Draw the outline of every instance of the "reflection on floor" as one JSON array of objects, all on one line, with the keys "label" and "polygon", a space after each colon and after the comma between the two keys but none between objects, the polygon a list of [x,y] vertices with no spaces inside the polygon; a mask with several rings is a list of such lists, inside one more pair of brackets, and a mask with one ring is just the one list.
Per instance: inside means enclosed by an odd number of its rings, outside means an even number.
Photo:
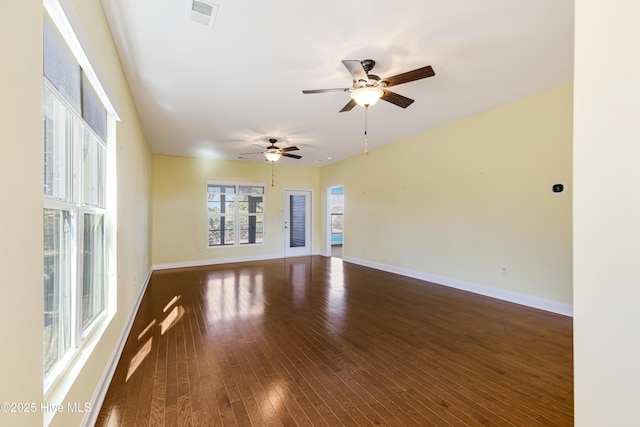
[{"label": "reflection on floor", "polygon": [[331,255],[332,257],[341,258],[343,257],[343,246],[341,245],[332,245],[331,248]]},{"label": "reflection on floor", "polygon": [[573,425],[573,376],[572,319],[554,314],[322,256],[308,256],[155,271],[147,288],[95,423],[96,427],[179,426],[345,426],[515,426],[540,427]]}]

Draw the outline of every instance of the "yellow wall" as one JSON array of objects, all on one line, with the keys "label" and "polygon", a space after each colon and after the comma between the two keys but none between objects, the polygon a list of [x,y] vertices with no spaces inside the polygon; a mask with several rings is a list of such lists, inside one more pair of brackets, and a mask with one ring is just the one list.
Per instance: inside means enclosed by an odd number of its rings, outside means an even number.
[{"label": "yellow wall", "polygon": [[[0,322],[3,326],[0,356],[0,402],[44,402],[42,376],[43,281],[42,226],[42,198],[43,156],[42,99],[43,87],[42,64],[42,27],[44,11],[41,0],[0,1],[0,42],[3,64],[0,81],[0,133],[2,140],[0,147],[0,190],[5,208],[2,213],[3,229],[0,243],[2,270]],[[150,252],[150,184],[151,156],[140,127],[99,0],[66,0],[61,2],[66,9],[87,52],[104,83],[108,86],[122,120],[117,126],[118,219],[117,242],[117,311],[66,394],[52,393],[63,402],[90,402],[128,320],[148,271],[146,262]],[[39,409],[35,414],[8,414],[0,412],[0,425],[23,426],[43,425],[43,414]],[[84,414],[64,412],[56,415],[51,424],[63,426],[80,425]]]},{"label": "yellow wall", "polygon": [[638,54],[640,35],[637,18],[640,14],[640,3],[632,1],[603,2],[596,0],[577,0],[576,5],[574,160],[574,276],[575,316],[574,320],[575,412],[576,426],[639,426],[640,378],[640,270],[638,266],[640,258],[640,107],[640,58]]},{"label": "yellow wall", "polygon": [[[42,3],[37,0],[0,2],[0,48],[3,64],[0,73],[0,190],[4,207],[0,215],[3,225],[0,240],[0,263],[2,274],[0,281],[0,324],[2,328],[2,349],[0,353],[0,402],[42,402],[42,394],[43,263],[42,242],[42,175]],[[0,425],[31,426],[41,423],[41,414],[4,414],[0,411]]]},{"label": "yellow wall", "polygon": [[[284,189],[308,189],[314,191],[312,219],[314,223],[313,252],[319,252],[319,206],[318,199],[319,169],[286,165],[281,162],[275,164],[275,186],[271,186],[271,166],[265,162],[256,163],[164,156],[155,155],[153,161],[153,266],[163,267],[170,265],[194,265],[231,259],[250,259],[270,257],[280,257],[284,255],[283,213]],[[265,201],[265,243],[261,245],[230,247],[207,248],[206,184],[208,180],[261,183],[266,187]]]},{"label": "yellow wall", "polygon": [[[571,228],[572,166],[572,86],[564,86],[374,150],[368,156],[362,155],[321,168],[321,187],[324,195],[328,186],[344,184],[345,200],[344,254],[346,259],[445,278],[568,304],[572,304],[572,241]],[[563,195],[554,195],[550,189],[555,182],[563,182],[567,189]],[[326,236],[325,217],[321,236]],[[501,267],[507,267],[507,276],[502,275]]]}]

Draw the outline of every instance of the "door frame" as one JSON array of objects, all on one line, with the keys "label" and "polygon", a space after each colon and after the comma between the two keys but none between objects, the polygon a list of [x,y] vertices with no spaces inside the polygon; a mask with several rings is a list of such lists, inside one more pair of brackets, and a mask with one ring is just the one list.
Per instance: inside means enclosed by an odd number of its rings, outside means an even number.
[{"label": "door frame", "polygon": [[[344,184],[334,184],[336,185],[331,185],[326,188],[326,220],[325,253],[327,257],[331,257],[332,253],[332,237],[331,204],[331,189],[338,187],[343,187],[343,209],[344,207]],[[344,256],[344,232],[343,235],[343,240],[342,247]]]},{"label": "door frame", "polygon": [[[283,235],[284,257],[309,256],[313,254],[314,217],[313,216],[313,200],[314,192],[312,189],[284,188],[283,199]],[[308,228],[307,226],[308,235],[306,241],[307,245],[299,250],[291,250],[287,247],[288,237],[288,222],[287,214],[289,211],[289,201],[288,194],[298,192],[306,193],[308,197]]]}]

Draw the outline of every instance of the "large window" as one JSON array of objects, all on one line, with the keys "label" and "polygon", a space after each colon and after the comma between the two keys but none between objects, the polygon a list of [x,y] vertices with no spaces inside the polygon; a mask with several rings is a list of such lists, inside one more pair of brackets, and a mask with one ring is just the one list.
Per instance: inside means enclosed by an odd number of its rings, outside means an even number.
[{"label": "large window", "polygon": [[259,185],[210,182],[207,186],[208,238],[208,247],[254,244],[261,244],[264,240],[264,185]]},{"label": "large window", "polygon": [[44,136],[43,152],[44,172],[43,183],[44,205],[43,217],[44,239],[44,370],[45,386],[50,385],[65,368],[92,328],[106,311],[106,217],[107,123],[108,117],[107,110],[53,21],[46,16],[44,23]]}]

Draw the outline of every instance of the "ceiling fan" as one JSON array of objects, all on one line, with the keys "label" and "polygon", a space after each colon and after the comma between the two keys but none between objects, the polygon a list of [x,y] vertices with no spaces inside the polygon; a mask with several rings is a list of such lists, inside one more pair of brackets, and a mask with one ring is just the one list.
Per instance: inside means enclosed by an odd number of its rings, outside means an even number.
[{"label": "ceiling fan", "polygon": [[288,153],[291,151],[296,151],[300,149],[296,146],[292,146],[283,148],[276,147],[275,143],[279,141],[275,138],[269,138],[268,140],[271,145],[266,147],[265,151],[246,153],[241,153],[241,155],[259,154],[263,154],[265,156],[266,160],[273,163],[280,159],[280,157],[287,157],[295,159],[299,159],[303,156]]},{"label": "ceiling fan", "polygon": [[351,111],[356,105],[360,105],[366,108],[376,103],[380,98],[400,107],[405,108],[412,104],[414,100],[390,91],[386,88],[434,76],[435,72],[431,66],[427,66],[383,79],[375,75],[368,73],[375,67],[375,61],[370,59],[363,60],[343,60],[342,62],[353,77],[353,82],[352,87],[344,88],[309,90],[302,90],[304,94],[324,93],[335,92],[350,92],[352,98],[339,112]]},{"label": "ceiling fan", "polygon": [[[275,143],[279,141],[275,138],[269,138],[268,140],[271,146],[267,146],[265,150],[260,152],[241,153],[241,155],[260,154],[264,155],[267,161],[271,163],[271,185],[274,186],[275,184],[274,169],[275,162],[279,160],[281,156],[282,157],[289,157],[295,159],[301,159],[303,156],[288,153],[291,151],[296,151],[300,149],[296,146],[292,146],[283,148],[276,147]],[[253,145],[262,146],[257,144]]]}]

